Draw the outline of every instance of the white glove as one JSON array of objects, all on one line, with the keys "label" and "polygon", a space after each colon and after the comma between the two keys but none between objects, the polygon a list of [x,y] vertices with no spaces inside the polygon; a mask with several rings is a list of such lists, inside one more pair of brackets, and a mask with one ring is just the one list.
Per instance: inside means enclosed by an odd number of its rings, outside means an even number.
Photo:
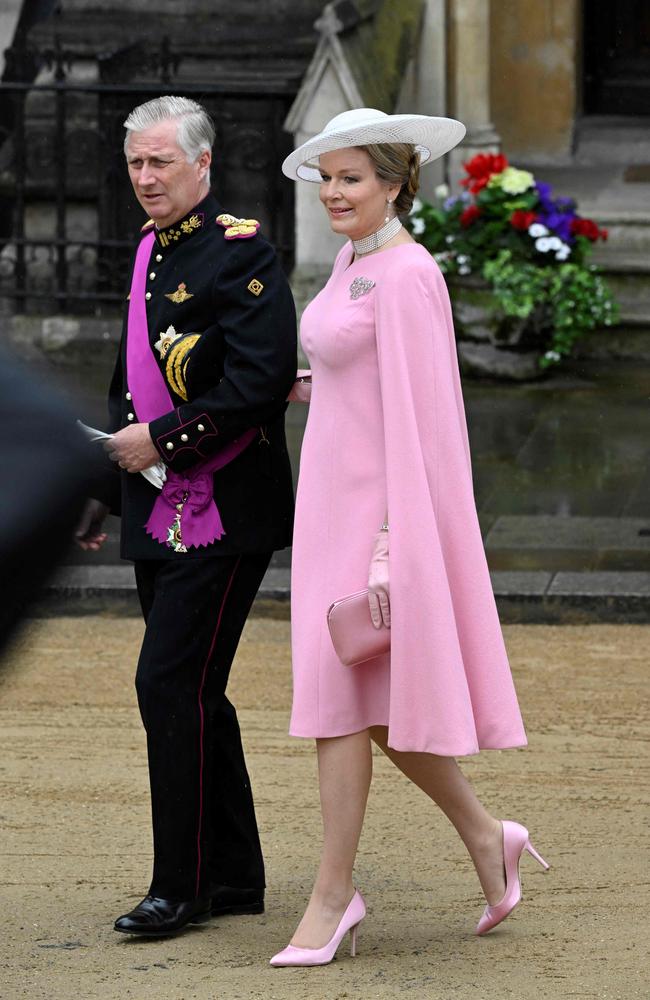
[{"label": "white glove", "polygon": [[368,584],[370,613],[373,625],[378,629],[383,625],[389,628],[391,623],[390,612],[389,588],[388,549],[388,531],[382,529],[375,537],[369,571]]}]

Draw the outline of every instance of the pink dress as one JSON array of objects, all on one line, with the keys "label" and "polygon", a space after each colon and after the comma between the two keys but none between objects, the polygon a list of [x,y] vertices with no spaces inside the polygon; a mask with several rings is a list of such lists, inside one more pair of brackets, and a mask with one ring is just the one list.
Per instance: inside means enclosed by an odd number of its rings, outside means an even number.
[{"label": "pink dress", "polygon": [[[327,285],[306,308],[301,325],[301,341],[312,366],[312,396],[301,456],[292,565],[292,633],[294,693],[290,733],[302,737],[332,737],[356,732],[373,725],[389,726],[389,744],[396,750],[467,756],[481,749],[523,746],[526,739],[497,615],[473,497],[470,456],[447,287],[434,260],[420,244],[404,244],[352,262],[352,247],[348,242],[339,253]],[[326,614],[331,602],[366,587],[373,540],[387,513],[389,520],[389,568],[392,623],[391,654],[348,668],[337,659],[327,628]]]}]

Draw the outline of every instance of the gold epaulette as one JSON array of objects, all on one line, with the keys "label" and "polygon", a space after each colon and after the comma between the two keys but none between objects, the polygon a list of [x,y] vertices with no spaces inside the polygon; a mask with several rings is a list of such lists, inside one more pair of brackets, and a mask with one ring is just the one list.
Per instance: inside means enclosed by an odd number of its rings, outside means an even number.
[{"label": "gold epaulette", "polygon": [[227,213],[223,213],[216,217],[216,223],[225,229],[224,235],[227,240],[238,239],[247,239],[255,236],[260,226],[260,222],[255,219],[245,219],[236,217]]}]

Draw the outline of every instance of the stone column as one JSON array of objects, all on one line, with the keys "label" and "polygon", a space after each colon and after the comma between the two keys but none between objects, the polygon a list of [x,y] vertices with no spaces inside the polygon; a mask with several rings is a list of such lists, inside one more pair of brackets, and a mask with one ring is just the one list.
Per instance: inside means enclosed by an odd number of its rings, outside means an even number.
[{"label": "stone column", "polygon": [[0,12],[0,76],[4,70],[5,60],[4,56],[5,50],[13,44],[16,28],[22,6],[22,0],[3,0]]},{"label": "stone column", "polygon": [[[395,113],[411,113],[444,117],[448,115],[447,98],[447,28],[446,0],[425,0],[418,50],[405,75]],[[446,180],[446,158],[440,158],[422,170],[420,177],[420,195],[431,202],[434,198],[436,187]]]},{"label": "stone column", "polygon": [[480,151],[499,152],[500,138],[491,120],[490,91],[490,0],[452,0],[450,7],[450,47],[452,114],[467,126],[467,135],[461,146],[452,151],[449,157],[449,175],[453,191],[459,177],[463,175],[462,164]]}]

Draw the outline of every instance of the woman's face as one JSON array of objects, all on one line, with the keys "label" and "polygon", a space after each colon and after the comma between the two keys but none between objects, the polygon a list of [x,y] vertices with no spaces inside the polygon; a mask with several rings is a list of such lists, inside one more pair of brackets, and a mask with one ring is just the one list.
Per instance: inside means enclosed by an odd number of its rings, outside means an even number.
[{"label": "woman's face", "polygon": [[387,215],[393,215],[394,211],[388,211],[387,199],[394,200],[400,189],[398,185],[390,185],[377,177],[374,166],[367,152],[358,148],[348,148],[323,154],[319,157],[319,168],[321,173],[320,198],[328,214],[333,231],[354,240],[360,239],[374,232],[382,226]]}]

